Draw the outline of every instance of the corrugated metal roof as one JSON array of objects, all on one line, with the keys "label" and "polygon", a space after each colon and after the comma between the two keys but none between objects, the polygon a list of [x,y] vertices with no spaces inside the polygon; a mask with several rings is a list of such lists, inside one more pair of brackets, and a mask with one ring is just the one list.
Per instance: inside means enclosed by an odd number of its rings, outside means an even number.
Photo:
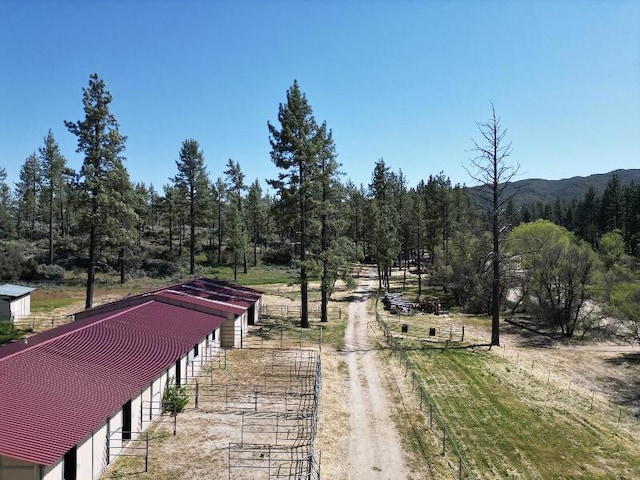
[{"label": "corrugated metal roof", "polygon": [[112,303],[102,305],[77,313],[75,318],[84,318],[112,310],[117,307],[120,303],[132,305],[151,299],[155,299],[165,302],[174,302],[186,308],[191,308],[202,311],[203,307],[207,311],[220,311],[237,315],[244,313],[248,308],[260,299],[262,292],[248,287],[240,286],[216,279],[197,278],[134,295]]},{"label": "corrugated metal roof", "polygon": [[35,288],[9,284],[0,285],[0,297],[5,297],[16,298],[21,297],[35,290]]},{"label": "corrugated metal roof", "polygon": [[247,310],[247,306],[240,306],[235,304],[192,296],[182,292],[173,290],[164,290],[153,294],[152,298],[156,299],[159,301],[164,301],[188,308],[198,308],[213,312],[219,312],[230,313],[236,315],[241,315]]},{"label": "corrugated metal roof", "polygon": [[100,425],[130,399],[224,321],[222,317],[156,301],[150,300],[143,303],[87,318],[29,338],[27,342],[18,342],[0,349],[0,454],[38,464],[49,465],[53,463]]}]

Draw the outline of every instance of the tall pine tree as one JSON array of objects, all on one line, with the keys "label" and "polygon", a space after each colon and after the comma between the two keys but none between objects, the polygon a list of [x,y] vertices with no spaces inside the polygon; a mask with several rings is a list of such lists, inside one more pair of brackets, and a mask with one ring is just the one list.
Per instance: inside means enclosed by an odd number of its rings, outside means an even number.
[{"label": "tall pine tree", "polygon": [[287,103],[279,105],[278,120],[281,128],[268,124],[270,138],[272,162],[282,171],[277,178],[267,182],[275,188],[280,198],[280,205],[288,211],[283,212],[284,218],[291,215],[294,220],[293,230],[294,234],[293,242],[299,245],[301,308],[301,327],[309,328],[308,305],[308,250],[310,243],[309,233],[312,208],[314,200],[314,192],[317,188],[319,161],[327,142],[326,131],[318,126],[313,115],[312,109],[296,80],[287,92]]},{"label": "tall pine tree", "polygon": [[70,132],[77,136],[77,152],[85,155],[77,181],[80,215],[79,228],[87,234],[88,254],[85,308],[91,308],[93,302],[96,267],[101,245],[106,242],[123,245],[132,240],[128,236],[135,214],[129,204],[132,187],[128,174],[123,164],[126,137],[121,134],[115,116],[109,111],[112,98],[110,92],[106,90],[104,81],[99,78],[97,74],[92,74],[89,79],[89,86],[83,89],[83,103],[85,118],[76,122],[64,121]]}]

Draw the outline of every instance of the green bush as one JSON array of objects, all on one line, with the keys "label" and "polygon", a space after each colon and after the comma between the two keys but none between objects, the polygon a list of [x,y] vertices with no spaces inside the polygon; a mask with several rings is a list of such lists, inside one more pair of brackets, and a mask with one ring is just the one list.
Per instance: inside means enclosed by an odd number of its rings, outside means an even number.
[{"label": "green bush", "polygon": [[173,378],[172,378],[166,386],[163,395],[162,404],[163,412],[174,413],[181,413],[188,403],[189,399],[185,386],[176,385]]},{"label": "green bush", "polygon": [[37,266],[38,275],[39,279],[50,280],[63,280],[65,275],[65,271],[63,267],[59,265],[49,265],[41,264]]}]

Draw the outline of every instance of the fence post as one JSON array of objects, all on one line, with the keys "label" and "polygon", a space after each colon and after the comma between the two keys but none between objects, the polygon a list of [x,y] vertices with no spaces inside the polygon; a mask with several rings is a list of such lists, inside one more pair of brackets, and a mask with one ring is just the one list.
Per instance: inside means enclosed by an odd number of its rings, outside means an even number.
[{"label": "fence post", "polygon": [[197,379],[196,378],[195,391],[195,408],[198,409],[199,388],[199,384]]},{"label": "fence post", "polygon": [[175,436],[177,431],[177,415],[176,406],[174,405],[173,415],[174,419],[173,426],[173,436]]},{"label": "fence post", "polygon": [[149,450],[149,433],[147,430],[146,435],[146,439],[145,458],[145,473],[148,472],[148,468]]}]

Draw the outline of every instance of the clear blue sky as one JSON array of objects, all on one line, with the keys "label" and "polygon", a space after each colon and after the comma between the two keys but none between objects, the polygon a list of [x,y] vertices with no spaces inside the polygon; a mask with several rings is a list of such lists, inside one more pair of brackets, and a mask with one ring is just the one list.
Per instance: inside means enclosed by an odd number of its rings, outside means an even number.
[{"label": "clear blue sky", "polygon": [[512,162],[521,164],[521,178],[557,179],[605,172],[620,168],[640,168],[640,2],[636,0],[547,1],[301,1],[123,1],[0,0],[0,167],[6,168],[12,187],[26,158],[40,147],[51,128],[70,166],[78,170],[83,159],[75,151],[77,139],[66,130],[63,121],[83,119],[81,95],[91,73],[98,73],[113,96],[112,111],[127,137],[126,166],[133,181],[151,183],[159,190],[176,174],[175,162],[183,140],[194,137],[202,147],[211,179],[222,176],[228,157],[239,162],[248,183],[278,175],[269,155],[268,121],[277,124],[278,107],[295,78],[305,92],[318,122],[326,121],[333,134],[343,171],[354,183],[368,185],[375,161],[381,157],[394,172],[402,169],[411,184],[443,171],[455,183],[474,184],[464,168],[472,156],[472,138],[479,138],[476,123],[488,120],[492,101],[513,145]]}]

